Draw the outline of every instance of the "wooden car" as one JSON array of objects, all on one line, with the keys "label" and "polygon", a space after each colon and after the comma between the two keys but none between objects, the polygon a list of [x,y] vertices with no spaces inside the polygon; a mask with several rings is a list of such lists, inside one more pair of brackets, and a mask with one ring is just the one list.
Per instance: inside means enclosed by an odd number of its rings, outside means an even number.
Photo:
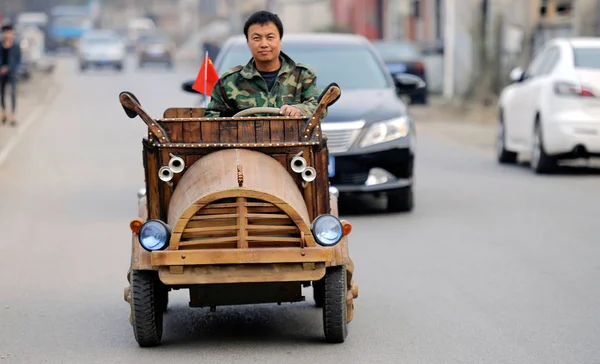
[{"label": "wooden car", "polygon": [[190,307],[208,307],[213,311],[216,306],[269,303],[290,303],[303,301],[302,288],[312,286],[316,305],[322,308],[325,340],[334,343],[344,342],[354,311],[353,301],[358,295],[358,288],[353,279],[354,267],[349,255],[347,236],[352,226],[338,217],[336,189],[329,186],[327,138],[321,133],[320,122],[328,107],[340,97],[340,89],[333,83],[321,95],[319,105],[311,118],[264,115],[279,112],[273,108],[256,108],[245,110],[232,117],[203,118],[203,108],[168,108],[161,119],[151,119],[132,93],[120,93],[120,102],[130,118],[138,116],[148,125],[148,137],[143,139],[143,160],[145,171],[145,191],[139,194],[139,216],[131,221],[132,239],[131,265],[128,274],[129,285],[125,290],[125,300],[132,306],[130,319],[137,342],[142,347],[157,346],[162,339],[163,315],[168,305],[168,291],[175,289],[189,289]]}]

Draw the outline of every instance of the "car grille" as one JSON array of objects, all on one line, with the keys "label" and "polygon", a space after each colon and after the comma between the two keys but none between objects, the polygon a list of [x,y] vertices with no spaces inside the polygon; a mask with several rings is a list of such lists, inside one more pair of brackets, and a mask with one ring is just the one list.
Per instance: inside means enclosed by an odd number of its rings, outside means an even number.
[{"label": "car grille", "polygon": [[360,133],[365,123],[364,121],[355,121],[351,122],[338,122],[322,123],[321,127],[324,133],[327,137],[327,145],[330,153],[334,154],[341,153],[348,151]]},{"label": "car grille", "polygon": [[300,231],[292,219],[277,206],[264,201],[240,197],[238,198],[225,199],[211,203],[200,210],[191,218],[183,230],[179,246],[179,250],[212,249],[237,249],[240,238],[244,240],[248,248],[278,248],[301,247]]}]

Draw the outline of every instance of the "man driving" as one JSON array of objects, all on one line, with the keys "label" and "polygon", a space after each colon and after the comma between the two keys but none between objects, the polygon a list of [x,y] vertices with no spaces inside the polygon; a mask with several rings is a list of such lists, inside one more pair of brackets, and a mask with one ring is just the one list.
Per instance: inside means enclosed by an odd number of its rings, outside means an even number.
[{"label": "man driving", "polygon": [[240,65],[232,68],[223,74],[213,88],[212,98],[205,111],[205,117],[230,117],[242,110],[254,107],[272,107],[279,108],[281,115],[296,117],[301,116],[308,117],[316,110],[320,93],[316,81],[316,74],[309,66],[297,63],[281,51],[281,47],[283,32],[283,25],[278,16],[268,11],[259,11],[250,16],[244,26],[244,33],[253,58],[244,66]]}]

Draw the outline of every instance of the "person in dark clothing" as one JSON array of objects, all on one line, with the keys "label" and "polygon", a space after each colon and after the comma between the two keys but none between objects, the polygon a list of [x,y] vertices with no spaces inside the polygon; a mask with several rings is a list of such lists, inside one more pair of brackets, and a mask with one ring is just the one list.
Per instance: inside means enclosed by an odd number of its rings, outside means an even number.
[{"label": "person in dark clothing", "polygon": [[[2,35],[2,42],[0,62],[0,98],[2,110],[2,124],[9,122],[12,126],[16,126],[16,91],[17,75],[18,69],[21,63],[21,52],[19,44],[15,41],[14,28],[10,25],[5,25],[1,27]],[[7,109],[5,100],[5,96],[7,91],[7,86],[10,86],[11,95],[11,112],[7,114]]]}]

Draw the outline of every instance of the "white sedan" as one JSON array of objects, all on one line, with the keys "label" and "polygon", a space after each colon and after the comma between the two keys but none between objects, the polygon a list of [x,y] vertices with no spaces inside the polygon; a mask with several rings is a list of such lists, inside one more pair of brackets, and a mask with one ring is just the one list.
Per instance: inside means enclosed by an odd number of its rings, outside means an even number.
[{"label": "white sedan", "polygon": [[537,173],[551,172],[560,160],[596,157],[600,157],[600,38],[569,38],[549,41],[534,57],[526,71],[516,68],[509,74],[513,82],[503,90],[499,102],[499,118],[497,140],[497,158],[500,163],[515,163],[519,154],[529,157],[532,169]]}]

